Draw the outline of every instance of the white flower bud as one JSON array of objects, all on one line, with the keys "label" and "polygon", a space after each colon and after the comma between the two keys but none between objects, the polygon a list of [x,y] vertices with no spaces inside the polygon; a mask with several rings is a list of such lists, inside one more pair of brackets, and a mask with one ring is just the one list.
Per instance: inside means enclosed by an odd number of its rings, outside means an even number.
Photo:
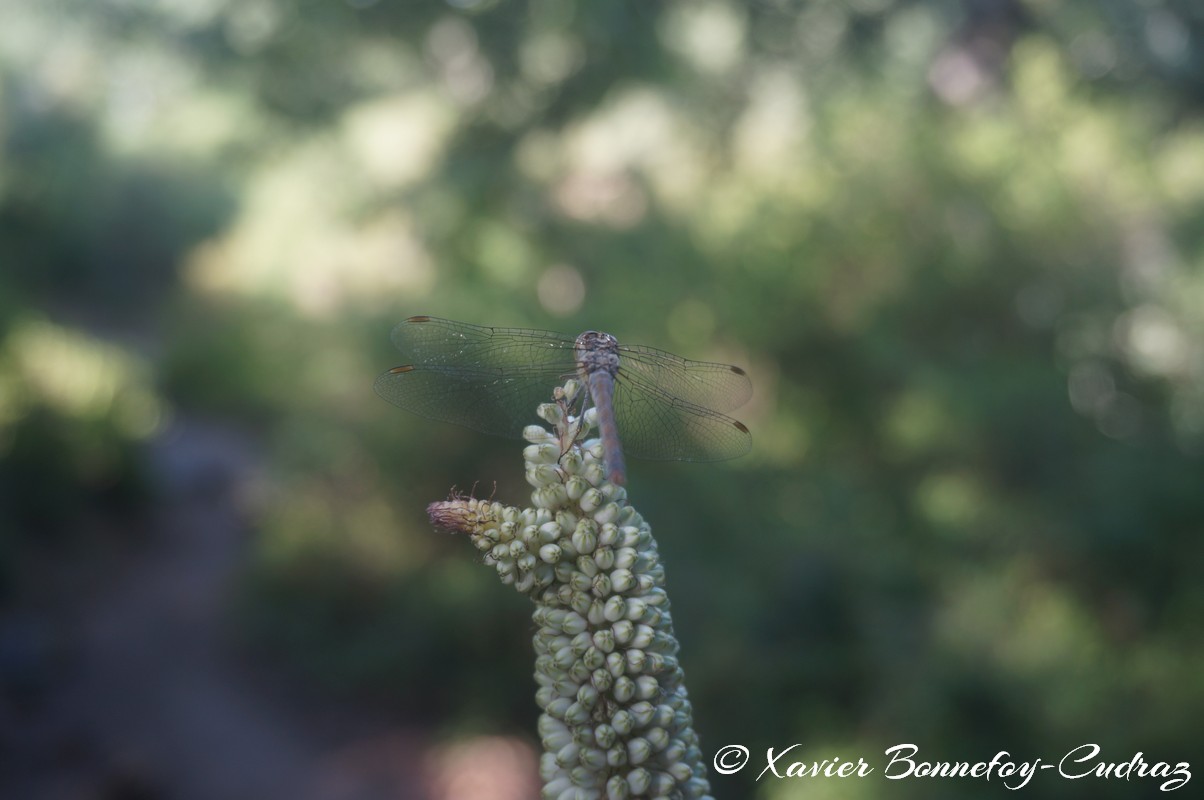
[{"label": "white flower bud", "polygon": [[546,713],[558,719],[567,721],[566,714],[573,702],[570,698],[558,697],[548,703],[544,708]]},{"label": "white flower bud", "polygon": [[631,640],[634,633],[637,629],[635,623],[624,619],[616,622],[610,627],[614,634],[616,642],[620,644],[626,644]]},{"label": "white flower bud", "polygon": [[580,752],[580,747],[571,741],[558,750],[556,754],[556,760],[557,764],[563,767],[569,767],[577,765]]},{"label": "white flower bud", "polygon": [[608,482],[599,487],[607,499],[615,502],[621,504],[627,499],[627,493],[624,487]]},{"label": "white flower bud", "polygon": [[545,708],[554,700],[561,695],[551,686],[540,686],[536,692],[536,702],[539,707]]},{"label": "white flower bud", "polygon": [[603,629],[593,632],[593,641],[598,650],[603,653],[609,653],[615,650],[615,642],[613,633],[608,629]]},{"label": "white flower bud", "polygon": [[601,788],[603,784],[604,776],[580,766],[569,768],[569,775],[580,792],[573,800],[598,800],[601,796]]},{"label": "white flower bud", "polygon": [[635,579],[630,569],[620,568],[610,573],[611,584],[614,592],[621,593],[625,592],[634,587],[635,583]]},{"label": "white flower bud", "polygon": [[567,730],[548,734],[541,738],[541,743],[545,751],[555,753],[559,751],[566,746],[573,743],[571,734]]},{"label": "white flower bud", "polygon": [[605,750],[598,748],[590,747],[588,748],[583,748],[580,754],[579,759],[581,766],[593,772],[599,773],[606,769],[606,754]]},{"label": "white flower bud", "polygon": [[593,553],[597,546],[598,541],[596,524],[589,520],[581,520],[577,524],[571,537],[572,543],[579,553],[587,555]]},{"label": "white flower bud", "polygon": [[597,744],[603,748],[610,748],[617,740],[617,734],[614,728],[610,725],[606,723],[601,723],[594,728],[594,737]]},{"label": "white flower bud", "polygon": [[634,634],[630,640],[631,646],[642,649],[648,649],[655,639],[655,631],[651,626],[644,624],[635,624],[634,629]]},{"label": "white flower bud", "polygon": [[[630,771],[627,776],[627,781],[633,795],[639,796],[646,793],[649,788],[651,780],[651,776],[647,769],[637,768]],[[629,742],[628,752],[630,758],[631,750]],[[638,763],[633,760],[629,763]]]},{"label": "white flower bud", "polygon": [[562,722],[546,714],[541,714],[537,722],[537,730],[541,737],[561,732],[564,732],[567,736],[569,729]]},{"label": "white flower bud", "polygon": [[591,710],[596,706],[599,698],[599,693],[591,684],[585,684],[580,686],[576,695],[577,701],[584,707]]},{"label": "white flower bud", "polygon": [[676,781],[667,773],[659,770],[651,771],[651,779],[649,789],[650,796],[654,798],[662,798],[673,792],[676,786]]},{"label": "white flower bud", "polygon": [[[579,657],[583,656],[586,651],[592,647],[592,635],[588,630],[584,629],[573,635],[570,644],[574,653]],[[580,617],[580,614],[573,613],[574,616]],[[581,617],[583,621],[585,617]]]},{"label": "white flower bud", "polygon": [[593,618],[591,613],[593,604],[593,600],[590,596],[583,592],[576,592],[572,594],[569,604],[570,608],[579,614],[588,615],[587,620],[592,624],[598,624]]},{"label": "white flower bud", "polygon": [[553,655],[553,661],[556,667],[566,671],[576,658],[571,647],[566,646],[556,651]]},{"label": "white flower bud", "polygon": [[[606,670],[598,666],[592,671],[590,679],[592,685],[601,692],[609,691],[613,685],[614,677]],[[603,658],[602,662],[604,665],[605,661]]]},{"label": "white flower bud", "polygon": [[657,587],[652,590],[644,594],[641,599],[649,606],[662,607],[668,607],[669,603],[667,594],[661,587]]},{"label": "white flower bud", "polygon": [[584,683],[588,680],[591,668],[583,663],[582,659],[577,659],[569,669],[569,676],[578,686]]},{"label": "white flower bud", "polygon": [[[558,774],[554,777],[549,778],[545,771],[541,758],[541,776],[545,781],[541,796],[550,800],[560,800],[563,793],[573,789],[572,781],[567,774]],[[559,766],[555,764],[554,758],[551,754],[547,754],[554,770],[559,771]]]},{"label": "white flower bud", "polygon": [[534,571],[526,571],[514,582],[514,588],[521,593],[526,594],[530,592],[535,587],[536,581],[536,575]]},{"label": "white flower bud", "polygon": [[600,626],[605,622],[604,609],[603,603],[599,599],[595,598],[591,600],[588,613],[587,618],[592,626]]},{"label": "white flower bud", "polygon": [[625,747],[621,742],[607,749],[607,762],[608,766],[613,768],[623,766],[627,764],[627,753]]},{"label": "white flower bud", "polygon": [[578,474],[590,487],[596,487],[604,483],[606,478],[605,470],[601,462],[597,460],[593,460],[587,457]]},{"label": "white flower bud", "polygon": [[[575,400],[582,388],[582,382],[575,378],[570,378],[561,386],[554,390],[554,396],[558,399],[562,398],[570,404]],[[559,396],[556,395],[558,390]]]},{"label": "white flower bud", "polygon": [[[619,511],[619,506],[613,502],[608,502],[593,514],[593,517],[598,523],[603,524],[612,522],[618,517]],[[588,510],[582,505],[583,510]]]},{"label": "white flower bud", "polygon": [[607,800],[629,800],[631,797],[630,789],[627,782],[622,776],[614,775],[607,781],[606,788],[606,796]]},{"label": "white flower bud", "polygon": [[614,551],[608,546],[599,546],[594,552],[592,557],[595,567],[601,570],[608,571],[614,566]]},{"label": "white flower bud", "polygon": [[[554,426],[563,424],[565,420],[565,415],[561,406],[556,403],[542,403],[537,408],[537,415],[542,419]],[[531,437],[527,437],[527,431],[532,427],[547,435],[547,431],[538,426],[528,426],[524,431],[524,437],[531,441]]]},{"label": "white flower bud", "polygon": [[616,701],[625,704],[629,702],[635,695],[635,682],[629,677],[625,675],[615,679],[613,693]]},{"label": "white flower bud", "polygon": [[559,583],[566,583],[573,570],[573,563],[562,561],[551,566],[553,579]]},{"label": "white flower bud", "polygon": [[675,760],[669,760],[666,770],[678,785],[685,784],[694,776],[689,765],[681,761]]},{"label": "white flower bud", "polygon": [[651,746],[654,752],[659,752],[665,749],[670,740],[670,735],[663,727],[652,727],[645,730],[644,737]]},{"label": "white flower bud", "polygon": [[572,702],[566,711],[564,717],[565,722],[571,725],[581,725],[588,721],[590,714],[589,710],[578,702]]},{"label": "white flower bud", "polygon": [[560,476],[558,468],[552,464],[531,464],[525,475],[527,482],[534,487],[547,487],[559,484]]},{"label": "white flower bud", "polygon": [[[574,501],[578,501],[590,487],[589,482],[579,475],[573,474],[565,483],[566,492],[569,498]],[[582,466],[578,465],[577,469],[580,470]]]},{"label": "white flower bud", "polygon": [[606,655],[606,669],[616,678],[626,674],[626,666],[623,652],[616,651]]},{"label": "white flower bud", "polygon": [[606,621],[611,622],[616,622],[624,617],[628,612],[628,603],[621,597],[617,595],[613,595],[606,600],[603,609],[603,616]]},{"label": "white flower bud", "polygon": [[[560,794],[555,800],[600,800],[601,796],[600,792],[585,787],[574,785],[574,787]],[[570,771],[570,779],[572,779],[572,771]]]},{"label": "white flower bud", "polygon": [[596,597],[606,597],[612,594],[612,583],[609,575],[603,572],[599,572],[592,580],[589,588]]},{"label": "white flower bud", "polygon": [[615,568],[630,569],[636,564],[638,556],[637,551],[631,547],[624,546],[619,548],[615,553]]},{"label": "white flower bud", "polygon": [[619,708],[611,717],[610,724],[619,736],[628,736],[634,728],[634,719],[631,713],[623,708]]},{"label": "white flower bud", "polygon": [[582,510],[588,514],[593,512],[601,506],[605,502],[605,498],[599,490],[595,488],[590,488],[582,494],[578,504]]},{"label": "white flower bud", "polygon": [[533,444],[528,446],[523,449],[523,456],[525,461],[533,465],[546,464],[556,464],[560,458],[559,448],[555,445],[550,443],[544,443],[542,444]]},{"label": "white flower bud", "polygon": [[629,763],[636,765],[644,763],[649,758],[652,753],[652,749],[648,741],[642,737],[634,737],[627,741],[627,750]]},{"label": "white flower bud", "polygon": [[667,763],[682,762],[687,750],[686,746],[682,743],[680,739],[672,739],[663,752],[663,760]]},{"label": "white flower bud", "polygon": [[605,546],[612,549],[621,543],[621,535],[618,527],[611,523],[601,525],[599,532],[599,545]]},{"label": "white flower bud", "polygon": [[572,449],[559,459],[559,465],[562,471],[569,475],[576,475],[582,469],[584,461],[581,455],[576,450]]},{"label": "white flower bud", "polygon": [[643,700],[650,700],[657,697],[660,692],[660,685],[656,678],[648,675],[640,675],[635,680],[635,696]]},{"label": "white flower bud", "polygon": [[623,616],[632,621],[641,621],[648,609],[648,605],[638,598],[628,598],[624,604],[625,610]]},{"label": "white flower bud", "polygon": [[590,578],[585,573],[575,569],[571,574],[568,581],[568,585],[571,590],[578,592],[586,592],[591,591],[593,583]]},{"label": "white flower bud", "polygon": [[651,722],[656,711],[656,707],[651,703],[644,701],[640,701],[629,706],[628,709],[636,723],[638,727],[646,727]]},{"label": "white flower bud", "polygon": [[547,563],[555,563],[559,562],[563,553],[561,548],[557,545],[553,544],[544,544],[539,551],[539,555],[542,560]]}]

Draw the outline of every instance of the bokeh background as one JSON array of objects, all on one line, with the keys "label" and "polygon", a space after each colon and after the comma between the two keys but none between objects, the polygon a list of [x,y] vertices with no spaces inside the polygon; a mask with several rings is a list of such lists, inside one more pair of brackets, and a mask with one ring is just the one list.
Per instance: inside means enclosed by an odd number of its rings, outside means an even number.
[{"label": "bokeh background", "polygon": [[[518,504],[525,496],[519,445],[406,415],[371,393],[374,375],[398,362],[387,333],[411,313],[573,332],[592,327],[691,357],[742,364],[754,378],[755,400],[737,414],[755,434],[751,456],[720,465],[631,464],[631,494],[659,539],[699,733],[708,752],[730,742],[877,763],[886,746],[914,741],[931,760],[986,760],[1000,750],[1047,761],[1090,741],[1111,761],[1201,760],[1204,669],[1204,7],[1192,0],[938,0],[593,2],[565,0],[0,0],[0,795],[16,798],[522,798],[536,795],[530,611],[461,538],[432,531],[423,508],[456,486]],[[717,796],[761,799],[1003,796],[999,782],[764,780],[712,776]],[[1043,773],[1024,790],[1030,798],[1154,796],[1152,781],[1062,780]]]}]

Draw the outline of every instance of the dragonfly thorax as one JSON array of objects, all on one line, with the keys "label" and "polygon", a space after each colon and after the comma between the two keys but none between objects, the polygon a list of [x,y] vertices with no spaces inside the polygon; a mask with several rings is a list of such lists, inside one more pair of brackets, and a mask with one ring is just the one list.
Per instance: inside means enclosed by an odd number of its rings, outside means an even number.
[{"label": "dragonfly thorax", "polygon": [[589,374],[599,371],[605,371],[613,377],[617,375],[619,367],[618,341],[612,334],[595,331],[586,331],[579,335],[575,341],[574,349],[578,370],[583,379],[588,379]]}]

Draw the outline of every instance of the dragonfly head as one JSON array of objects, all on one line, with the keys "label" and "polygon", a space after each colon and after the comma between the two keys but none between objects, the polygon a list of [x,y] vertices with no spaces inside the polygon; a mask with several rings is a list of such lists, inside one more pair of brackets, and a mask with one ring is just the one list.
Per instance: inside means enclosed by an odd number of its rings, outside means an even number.
[{"label": "dragonfly head", "polygon": [[574,349],[578,368],[584,377],[590,373],[600,369],[606,370],[613,375],[617,372],[619,363],[618,341],[612,334],[596,331],[585,331],[576,338]]}]

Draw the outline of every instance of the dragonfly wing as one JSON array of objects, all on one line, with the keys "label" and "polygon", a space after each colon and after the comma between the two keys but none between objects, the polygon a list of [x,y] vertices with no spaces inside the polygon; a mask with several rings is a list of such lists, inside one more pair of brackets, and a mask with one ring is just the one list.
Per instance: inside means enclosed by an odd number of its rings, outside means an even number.
[{"label": "dragonfly wing", "polygon": [[752,394],[751,381],[743,370],[732,365],[688,360],[662,350],[641,346],[620,346],[620,367],[635,380],[658,388],[664,393],[691,405],[724,413],[734,410],[748,401]]},{"label": "dragonfly wing", "polygon": [[525,425],[541,422],[534,412],[539,404],[552,401],[552,389],[560,379],[557,371],[504,371],[451,366],[413,366],[396,368],[379,376],[373,386],[378,395],[401,408],[427,418],[456,424],[489,434],[519,439]]},{"label": "dragonfly wing", "polygon": [[572,339],[556,333],[535,330],[485,327],[424,316],[409,318],[392,331],[392,340],[408,362],[381,375],[373,386],[378,394],[393,404],[424,417],[457,424],[486,433],[517,438],[525,425],[540,422],[534,413],[538,404],[551,401],[553,388],[576,372]]},{"label": "dragonfly wing", "polygon": [[751,435],[743,424],[722,414],[685,402],[635,378],[621,368],[614,395],[615,418],[624,450],[633,457],[651,460],[716,461],[740,457],[751,449]]},{"label": "dragonfly wing", "polygon": [[410,317],[396,326],[390,335],[394,345],[408,359],[407,363],[419,366],[446,366],[495,367],[503,370],[516,366],[542,365],[564,367],[571,371],[574,366],[574,339],[558,333],[531,329],[486,327],[426,316]]}]

